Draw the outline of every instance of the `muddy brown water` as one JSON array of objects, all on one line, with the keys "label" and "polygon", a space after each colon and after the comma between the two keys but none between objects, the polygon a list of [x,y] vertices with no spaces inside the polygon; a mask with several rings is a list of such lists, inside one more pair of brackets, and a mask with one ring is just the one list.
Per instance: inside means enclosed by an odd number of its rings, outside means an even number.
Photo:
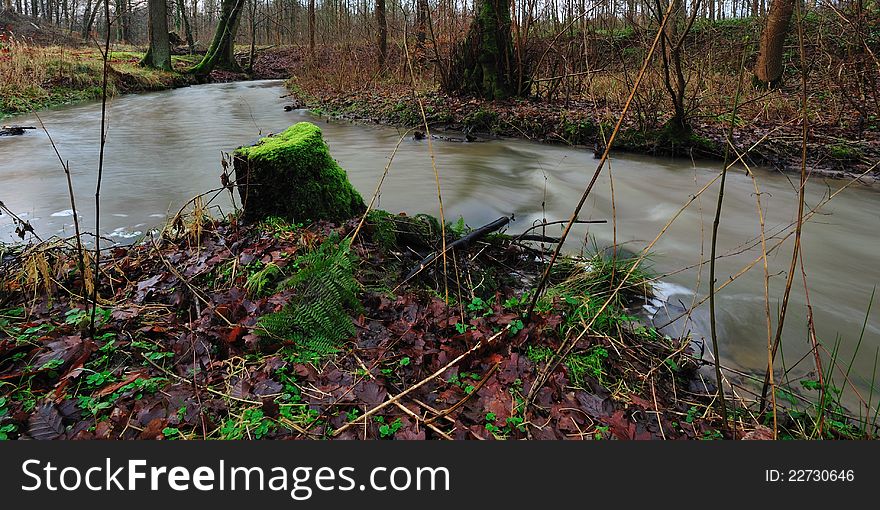
[{"label": "muddy brown water", "polygon": [[[304,110],[284,112],[283,86],[277,80],[208,85],[115,98],[108,107],[109,122],[101,205],[101,233],[120,243],[131,242],[161,222],[195,194],[219,186],[221,153],[303,120],[319,122],[333,154],[365,197],[370,197],[401,133],[397,129],[317,119]],[[867,401],[880,339],[880,302],[867,313],[872,292],[880,280],[880,196],[875,189],[854,186],[835,197],[804,227],[804,259],[817,331],[830,351],[837,340],[844,371],[862,338],[852,369],[857,391]],[[465,143],[435,140],[433,144],[447,218],[464,217],[470,226],[479,226],[503,215],[516,214],[510,232],[521,231],[540,219],[567,219],[596,164],[591,151],[512,140]],[[683,204],[719,172],[719,163],[622,155],[611,160],[619,244],[630,251],[638,251],[651,241]],[[0,200],[45,235],[72,235],[72,216],[62,169],[45,133],[37,129],[22,136],[0,138]],[[717,183],[685,210],[655,245],[649,266],[664,276],[657,288],[658,298],[640,310],[664,324],[707,292],[708,266],[697,267],[708,255]],[[719,346],[725,363],[746,373],[759,373],[766,362],[766,330],[761,263],[719,292]],[[93,231],[100,106],[92,102],[40,113],[64,160],[69,161],[84,229]],[[752,180],[741,170],[730,172],[719,235],[718,279],[723,283],[760,255],[759,228]],[[392,211],[438,213],[437,195],[427,142],[408,139],[399,146],[377,206]],[[756,168],[769,244],[774,245],[796,214],[796,178]],[[792,366],[808,352],[807,315],[801,276],[798,272],[785,330],[783,355],[787,365]],[[791,239],[769,257],[771,307],[774,315],[779,305],[791,252]],[[609,173],[605,171],[581,215],[582,219],[612,219]],[[568,249],[609,245],[615,237],[610,224],[576,228]],[[708,306],[702,305],[687,322],[682,318],[663,329],[671,335],[689,331],[697,341],[708,336]],[[807,206],[812,206],[845,183],[815,179],[807,187]],[[12,222],[7,215],[0,216],[0,241],[14,241]],[[789,378],[811,377],[809,358],[790,371]],[[232,210],[227,194],[213,202],[224,213]],[[34,116],[12,119],[18,125],[40,125]],[[845,401],[855,411],[859,399],[849,390]],[[558,235],[560,227],[547,227],[547,235]]]}]

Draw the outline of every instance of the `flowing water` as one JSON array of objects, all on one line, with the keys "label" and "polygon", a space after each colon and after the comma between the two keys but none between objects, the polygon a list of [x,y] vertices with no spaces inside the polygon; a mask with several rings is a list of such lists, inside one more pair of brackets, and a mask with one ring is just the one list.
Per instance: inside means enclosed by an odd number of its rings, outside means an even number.
[{"label": "flowing water", "polygon": [[[109,126],[101,196],[101,233],[120,242],[139,237],[196,194],[219,186],[221,153],[303,120],[319,122],[332,153],[364,196],[370,197],[401,133],[392,128],[323,121],[304,111],[284,112],[283,85],[275,81],[207,85],[117,98],[108,105]],[[803,257],[818,336],[830,349],[840,339],[839,357],[844,371],[860,342],[852,370],[857,389],[868,400],[875,354],[880,346],[880,303],[868,308],[872,292],[880,280],[880,196],[875,189],[852,187],[835,196],[804,228]],[[516,214],[510,232],[522,231],[540,219],[567,220],[596,164],[591,151],[511,140],[470,143],[436,140],[433,144],[447,218],[464,217],[470,226],[479,226],[503,215]],[[654,239],[670,218],[719,171],[720,163],[621,155],[615,155],[610,166],[616,209],[612,209],[609,172],[603,174],[581,214],[581,219],[608,219],[610,223],[574,229],[570,249],[610,245],[614,237],[611,218],[616,213],[616,240],[625,248],[636,253]],[[44,235],[72,235],[72,215],[63,170],[44,131],[0,139],[0,200]],[[650,266],[663,277],[658,298],[644,307],[659,326],[707,294],[708,266],[698,264],[708,258],[717,182],[684,211],[654,246]],[[724,363],[747,372],[760,374],[766,363],[766,329],[763,270],[761,262],[718,293],[719,346]],[[81,104],[42,113],[41,117],[71,171],[84,229],[92,232],[101,104]],[[725,282],[760,255],[759,223],[752,180],[740,168],[729,173],[719,237],[718,281]],[[388,210],[438,214],[437,193],[427,142],[407,139],[402,142],[382,189],[378,207]],[[769,246],[795,218],[797,192],[793,177],[756,169]],[[785,329],[783,355],[788,367],[808,353],[807,314],[801,274],[797,273]],[[776,316],[791,255],[791,239],[769,256],[771,311]],[[682,318],[663,330],[672,334],[688,330],[698,339],[708,335],[708,306],[701,305],[686,324]],[[807,188],[807,206],[814,206],[845,183],[814,179]],[[12,220],[0,215],[0,241],[14,241]],[[805,359],[789,376],[809,378],[810,359]],[[213,203],[225,213],[233,210],[227,194],[223,194]],[[16,117],[14,124],[40,126],[35,116]],[[857,399],[851,391],[846,400],[855,411]],[[547,235],[559,234],[559,226],[547,228]]]}]

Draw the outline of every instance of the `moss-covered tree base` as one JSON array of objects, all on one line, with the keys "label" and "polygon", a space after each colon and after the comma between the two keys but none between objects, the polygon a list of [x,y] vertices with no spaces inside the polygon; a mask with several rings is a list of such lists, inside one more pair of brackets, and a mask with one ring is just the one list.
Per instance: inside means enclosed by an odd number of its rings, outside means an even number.
[{"label": "moss-covered tree base", "polygon": [[306,122],[301,122],[290,127],[280,134],[264,138],[252,146],[239,148],[234,155],[235,174],[246,220],[258,220],[272,216],[281,217],[294,222],[302,222],[322,220],[341,221],[362,213],[366,209],[362,197],[349,181],[346,173],[331,156],[320,130],[316,125]]}]

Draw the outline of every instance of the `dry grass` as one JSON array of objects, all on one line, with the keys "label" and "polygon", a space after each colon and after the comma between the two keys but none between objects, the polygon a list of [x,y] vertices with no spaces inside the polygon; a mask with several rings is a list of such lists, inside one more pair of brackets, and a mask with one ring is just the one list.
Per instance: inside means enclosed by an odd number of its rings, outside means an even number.
[{"label": "dry grass", "polygon": [[[33,111],[63,104],[100,98],[103,61],[101,53],[96,47],[69,48],[61,46],[35,46],[9,37],[0,46],[0,117]],[[133,91],[159,90],[172,87],[185,80],[177,71],[171,73],[142,67],[138,65],[143,53],[132,47],[115,47],[111,52],[110,58],[111,70],[108,91],[111,95]],[[175,61],[180,68],[191,64],[190,58],[180,58]]]}]

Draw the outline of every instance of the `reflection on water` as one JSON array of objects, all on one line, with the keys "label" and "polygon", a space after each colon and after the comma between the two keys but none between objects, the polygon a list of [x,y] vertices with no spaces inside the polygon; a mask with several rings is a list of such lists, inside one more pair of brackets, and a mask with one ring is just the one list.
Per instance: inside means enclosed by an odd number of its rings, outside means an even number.
[{"label": "reflection on water", "polygon": [[[333,153],[362,194],[370,196],[400,135],[396,129],[317,120],[304,111],[284,112],[280,82],[249,82],[209,85],[117,98],[109,105],[109,129],[101,208],[101,232],[122,243],[144,232],[197,193],[219,186],[221,153],[306,119],[320,123]],[[567,219],[596,163],[590,151],[512,141],[462,143],[435,141],[434,148],[447,215],[477,227],[504,214],[516,214],[512,230],[521,230],[544,217],[552,220]],[[829,349],[839,337],[841,359],[848,362],[859,338],[871,294],[880,279],[880,222],[880,198],[874,190],[853,188],[836,197],[803,230],[804,259],[818,333]],[[634,252],[648,244],[683,204],[718,172],[719,164],[619,155],[608,168],[614,181],[618,241]],[[71,234],[72,214],[62,170],[44,132],[33,132],[0,140],[0,199],[12,210],[30,220],[40,234]],[[655,246],[651,264],[655,272],[667,274],[666,301],[654,309],[668,317],[706,294],[708,268],[697,265],[707,257],[717,187],[712,187],[683,213]],[[764,322],[762,269],[760,265],[725,288],[718,297],[722,355],[728,364],[758,372],[766,361],[766,326]],[[69,161],[85,230],[93,223],[100,106],[86,103],[40,114],[64,158]],[[719,236],[719,282],[725,281],[757,257],[759,228],[752,180],[742,171],[729,175]],[[435,182],[425,141],[405,140],[399,149],[382,191],[378,206],[391,211],[438,213]],[[770,245],[795,217],[797,192],[787,176],[757,171]],[[802,283],[798,274],[785,330],[784,358],[790,365],[802,357],[808,345]],[[874,306],[866,323],[861,349],[853,369],[866,396],[880,337],[880,306]],[[583,210],[582,219],[612,219],[609,171],[605,172]],[[772,310],[778,309],[790,256],[790,242],[770,256]],[[575,229],[570,249],[578,250],[592,241],[605,246],[615,238],[611,223]],[[670,324],[671,331],[705,335],[708,319],[703,305],[689,321]],[[811,182],[806,203],[811,207],[843,183]],[[0,239],[13,239],[10,219],[0,216]],[[213,204],[224,213],[232,210],[228,195],[220,195]],[[39,125],[35,118],[22,117],[17,124]],[[791,377],[804,376],[809,367],[804,363]]]}]

